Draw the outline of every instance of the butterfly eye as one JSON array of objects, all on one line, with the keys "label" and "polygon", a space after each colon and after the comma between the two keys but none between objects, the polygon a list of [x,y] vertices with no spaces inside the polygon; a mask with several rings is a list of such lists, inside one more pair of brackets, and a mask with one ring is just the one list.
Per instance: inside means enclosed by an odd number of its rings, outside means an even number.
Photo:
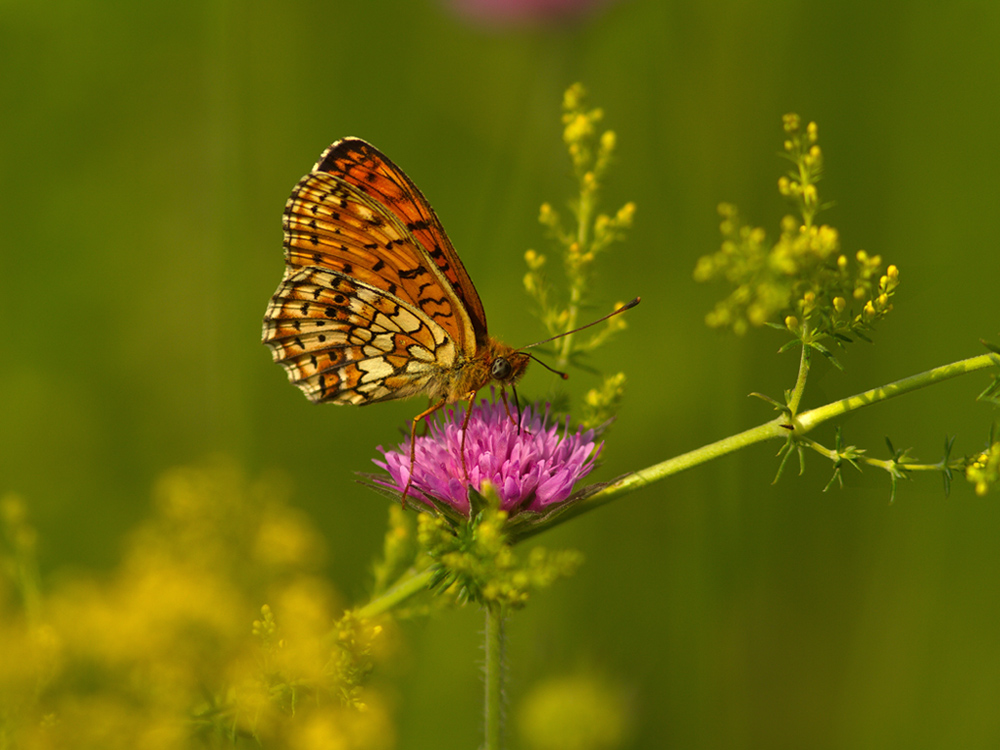
[{"label": "butterfly eye", "polygon": [[513,368],[508,360],[504,357],[498,357],[493,360],[491,367],[491,377],[497,380],[505,380],[510,377]]}]

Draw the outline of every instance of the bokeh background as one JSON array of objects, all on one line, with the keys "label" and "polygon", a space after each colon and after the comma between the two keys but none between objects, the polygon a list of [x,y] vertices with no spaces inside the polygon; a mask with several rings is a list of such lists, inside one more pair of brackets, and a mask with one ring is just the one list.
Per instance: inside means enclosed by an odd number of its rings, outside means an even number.
[{"label": "bokeh background", "polygon": [[[983,351],[977,340],[1000,337],[996,178],[1000,171],[1000,4],[990,0],[934,4],[620,0],[531,21],[505,14],[520,3],[472,12],[444,2],[6,2],[0,4],[0,306],[5,332],[0,361],[0,489],[25,496],[40,534],[42,574],[114,567],[123,535],[149,513],[150,488],[164,470],[225,454],[252,474],[280,470],[292,479],[294,504],[307,512],[331,549],[327,571],[347,603],[363,601],[385,526],[387,501],[353,481],[415,412],[419,401],[356,409],[312,406],[290,385],[259,341],[261,316],[282,272],[281,212],[291,188],[331,141],[349,134],[369,139],[405,169],[434,204],[480,290],[494,335],[517,345],[543,337],[520,285],[526,248],[548,249],[536,216],[543,200],[561,207],[573,189],[559,123],[561,92],[581,80],[619,138],[618,161],[604,194],[606,211],[634,199],[639,209],[630,239],[600,265],[595,305],[643,295],[626,332],[593,359],[594,368],[628,374],[628,394],[595,478],[607,480],[771,418],[752,390],[778,397],[793,382],[796,357],[775,354],[782,336],[758,330],[741,339],[705,328],[702,318],[724,291],[691,281],[696,258],[718,247],[716,204],[727,200],[774,234],[785,207],[776,191],[783,112],[818,121],[828,170],[820,193],[837,204],[821,218],[839,228],[844,248],[881,254],[902,269],[895,310],[870,345],[855,345],[843,357],[846,373],[818,365],[804,403],[814,405]],[[1000,516],[995,495],[977,498],[961,480],[946,499],[937,475],[905,483],[891,505],[886,476],[846,473],[847,488],[823,493],[830,469],[816,456],[772,487],[778,445],[762,445],[673,478],[543,536],[537,543],[582,549],[587,563],[576,577],[539,596],[509,624],[512,713],[552,678],[587,676],[623,696],[630,725],[623,747],[749,748],[992,747],[1000,743]],[[395,680],[399,748],[473,747],[481,740],[480,614],[470,608],[408,625]],[[884,436],[932,461],[953,433],[958,454],[980,450],[997,411],[973,400],[989,379],[980,373],[857,414],[844,422],[845,439],[885,457]],[[524,383],[526,394],[545,392],[550,377],[535,366]],[[599,380],[577,371],[568,386],[577,396]]]}]

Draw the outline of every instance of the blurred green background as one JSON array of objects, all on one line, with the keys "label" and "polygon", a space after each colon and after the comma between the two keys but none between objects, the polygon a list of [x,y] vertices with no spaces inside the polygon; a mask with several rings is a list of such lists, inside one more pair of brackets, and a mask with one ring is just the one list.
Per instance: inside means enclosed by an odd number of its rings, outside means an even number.
[{"label": "blurred green background", "polygon": [[[740,339],[706,329],[702,319],[724,290],[693,284],[694,261],[718,246],[716,205],[725,199],[773,234],[785,207],[776,190],[783,112],[818,121],[828,171],[820,193],[837,204],[820,218],[840,229],[844,249],[879,253],[902,269],[896,308],[871,345],[856,345],[843,357],[847,373],[818,365],[803,405],[809,407],[982,351],[978,338],[998,341],[997,176],[1000,172],[1000,4],[990,0],[934,4],[621,0],[575,20],[528,26],[474,23],[442,2],[120,3],[0,3],[0,309],[6,329],[0,361],[0,488],[26,496],[41,534],[43,570],[111,567],[122,535],[147,514],[151,483],[163,470],[223,453],[255,473],[279,469],[294,479],[294,497],[330,542],[330,574],[348,603],[363,599],[385,526],[386,501],[353,481],[421,405],[411,401],[360,409],[312,406],[259,344],[262,313],[282,274],[281,212],[292,187],[333,139],[352,134],[370,140],[404,168],[434,204],[480,290],[494,335],[516,345],[543,337],[521,287],[526,248],[548,249],[536,216],[543,200],[562,206],[572,188],[559,120],[562,90],[579,79],[619,136],[618,163],[607,186],[605,211],[634,199],[639,209],[630,240],[602,264],[594,300],[602,306],[641,294],[627,331],[594,358],[596,368],[627,372],[629,392],[595,478],[609,479],[764,421],[772,414],[747,392],[779,394],[793,383],[796,357],[774,354],[784,338],[763,330]],[[979,499],[960,481],[947,500],[935,475],[903,485],[892,506],[885,476],[848,473],[846,490],[821,493],[830,471],[817,456],[773,487],[776,445],[764,445],[686,473],[544,535],[539,544],[580,548],[588,560],[579,575],[538,597],[510,623],[511,701],[514,711],[541,679],[583,673],[605,679],[625,694],[633,727],[627,747],[741,748],[994,747],[1000,743],[1000,516],[995,495]],[[480,614],[470,608],[407,627],[395,701],[400,748],[474,747],[481,739]],[[996,411],[972,400],[988,381],[981,373],[857,414],[844,423],[845,439],[885,457],[883,437],[936,461],[946,434],[957,434],[956,454],[980,450]],[[535,366],[523,392],[545,392],[550,377]],[[577,396],[599,380],[578,371],[569,384]]]}]

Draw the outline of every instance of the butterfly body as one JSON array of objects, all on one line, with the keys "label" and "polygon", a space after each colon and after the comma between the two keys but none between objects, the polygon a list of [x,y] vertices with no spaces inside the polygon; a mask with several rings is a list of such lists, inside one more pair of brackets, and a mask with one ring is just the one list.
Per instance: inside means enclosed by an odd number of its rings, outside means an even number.
[{"label": "butterfly body", "polygon": [[488,335],[482,303],[462,263],[430,205],[409,178],[385,156],[361,139],[349,138],[334,143],[294,189],[284,211],[286,272],[264,315],[263,339],[295,385],[313,402],[360,405],[423,395],[435,402],[418,420],[443,404],[472,399],[477,391],[491,382],[512,386],[524,373],[529,357]]}]

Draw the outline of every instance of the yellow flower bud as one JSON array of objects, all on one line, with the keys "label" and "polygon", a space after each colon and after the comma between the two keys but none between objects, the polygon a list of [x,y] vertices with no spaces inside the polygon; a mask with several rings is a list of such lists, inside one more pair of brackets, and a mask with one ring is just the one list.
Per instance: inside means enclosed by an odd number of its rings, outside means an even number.
[{"label": "yellow flower bud", "polygon": [[604,151],[609,152],[615,148],[616,144],[616,135],[614,131],[608,130],[603,133],[601,137],[601,147]]},{"label": "yellow flower bud", "polygon": [[887,269],[887,276],[893,281],[897,281],[899,273],[897,266],[891,264]]},{"label": "yellow flower bud", "polygon": [[574,83],[565,91],[563,101],[563,108],[567,110],[576,110],[580,105],[585,93],[584,87],[579,83]]},{"label": "yellow flower bud", "polygon": [[833,305],[836,312],[841,313],[846,309],[846,300],[842,297],[837,296],[833,300]]},{"label": "yellow flower bud", "polygon": [[592,132],[592,123],[583,113],[577,113],[566,126],[564,132],[564,139],[567,143],[576,144],[588,137]]},{"label": "yellow flower bud", "polygon": [[810,141],[814,143],[818,140],[818,128],[816,122],[812,121],[807,125],[807,135]]},{"label": "yellow flower bud", "polygon": [[798,319],[794,316],[788,315],[784,321],[787,328],[792,331],[796,331],[799,327],[799,323]]},{"label": "yellow flower bud", "polygon": [[781,176],[778,181],[778,187],[780,195],[788,196],[790,191],[790,179],[786,176]]}]

